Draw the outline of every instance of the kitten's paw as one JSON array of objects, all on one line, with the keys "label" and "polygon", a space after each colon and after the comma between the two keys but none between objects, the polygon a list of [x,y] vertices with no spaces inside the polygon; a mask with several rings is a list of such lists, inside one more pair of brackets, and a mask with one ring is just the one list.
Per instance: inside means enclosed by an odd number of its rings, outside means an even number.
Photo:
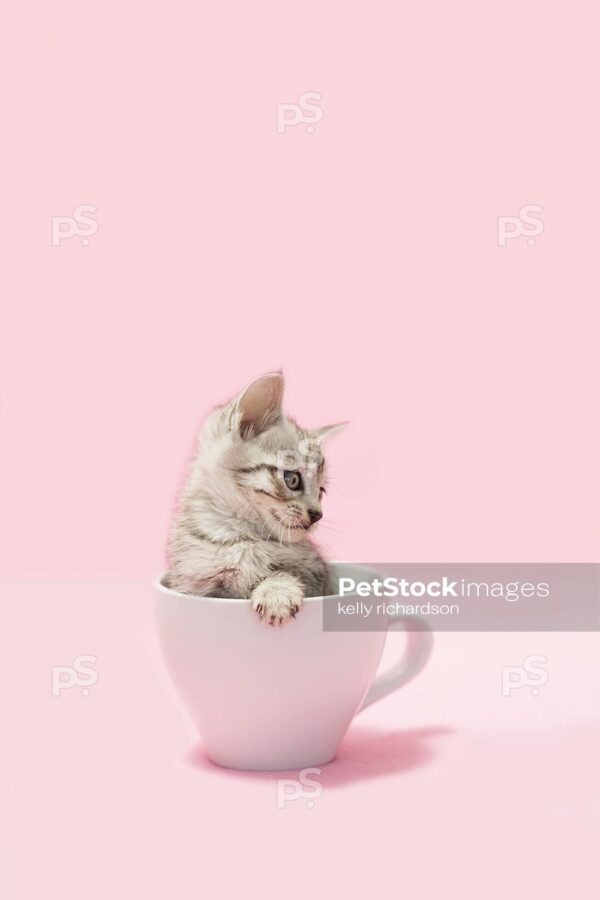
[{"label": "kitten's paw", "polygon": [[259,584],[253,591],[251,595],[252,606],[264,623],[271,625],[282,625],[289,621],[301,609],[303,601],[303,590],[300,581],[295,577],[282,572],[268,577]]}]

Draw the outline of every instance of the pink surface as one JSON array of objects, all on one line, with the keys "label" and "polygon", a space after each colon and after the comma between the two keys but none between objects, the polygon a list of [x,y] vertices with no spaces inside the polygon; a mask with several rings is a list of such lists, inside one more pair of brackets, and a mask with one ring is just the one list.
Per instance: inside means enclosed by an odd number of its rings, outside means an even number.
[{"label": "pink surface", "polygon": [[[413,683],[356,718],[338,758],[317,777],[324,790],[311,806],[301,798],[277,808],[277,778],[299,775],[232,773],[209,764],[163,670],[149,613],[150,592],[146,584],[107,579],[20,579],[5,586],[11,602],[10,636],[4,628],[2,694],[4,714],[2,785],[10,900],[80,897],[102,900],[108,896],[195,897],[202,893],[228,897],[253,889],[270,898],[332,891],[354,897],[367,892],[395,898],[402,889],[425,897],[452,890],[472,898],[596,896],[599,752],[597,636],[585,634],[438,635],[432,661]],[[501,666],[517,664],[530,652],[546,656],[549,678],[536,697],[527,687],[502,697]],[[51,696],[51,669],[85,653],[95,655],[98,678],[86,697],[78,686]],[[386,655],[396,654],[395,640]]]},{"label": "pink surface", "polygon": [[[311,809],[300,799],[278,810],[274,778],[226,774],[207,765],[159,665],[151,622],[149,580],[160,568],[171,503],[201,415],[262,372],[282,366],[288,379],[286,409],[309,427],[349,417],[351,426],[331,443],[332,482],[322,535],[333,557],[358,560],[598,560],[597,300],[597,6],[593,3],[340,3],[88,3],[16,4],[3,17],[1,65],[7,90],[3,106],[2,325],[0,334],[3,622],[2,643],[3,744],[1,834],[10,857],[0,869],[10,900],[76,897],[238,895],[253,883],[265,898],[334,891],[354,896],[459,891],[466,897],[592,896],[598,813],[598,644],[596,635],[441,635],[429,667],[415,683],[359,719],[338,761],[322,774],[323,792]],[[537,697],[526,688],[501,696],[501,666],[521,664],[529,653],[547,656],[548,680]],[[98,680],[86,697],[78,687],[51,696],[51,670],[87,653],[97,656]],[[310,134],[302,124],[277,132],[277,105],[319,92],[323,116]],[[52,245],[52,217],[71,216],[78,205],[96,206],[97,234]],[[499,244],[498,218],[541,206],[542,233]]]}]

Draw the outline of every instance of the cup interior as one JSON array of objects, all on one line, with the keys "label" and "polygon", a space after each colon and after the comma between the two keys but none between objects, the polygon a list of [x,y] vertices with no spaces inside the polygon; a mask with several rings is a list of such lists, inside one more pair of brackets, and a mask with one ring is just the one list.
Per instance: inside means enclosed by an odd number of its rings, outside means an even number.
[{"label": "cup interior", "polygon": [[[348,562],[336,561],[327,563],[332,570],[337,581],[341,578],[351,578],[355,581],[371,581],[377,577],[381,578],[381,573],[374,569],[363,565]],[[218,598],[193,594],[184,594],[169,587],[167,572],[156,583],[157,589],[164,593],[179,597],[194,598],[199,600],[223,603],[248,603],[247,599],[241,598]],[[320,596],[304,598],[304,602],[317,602],[325,598],[321,594]],[[340,594],[326,595],[336,597]]]}]

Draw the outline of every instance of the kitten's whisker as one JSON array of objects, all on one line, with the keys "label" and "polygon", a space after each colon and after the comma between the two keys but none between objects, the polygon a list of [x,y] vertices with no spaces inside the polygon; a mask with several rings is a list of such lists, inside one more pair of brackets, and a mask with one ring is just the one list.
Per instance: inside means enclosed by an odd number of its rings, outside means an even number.
[{"label": "kitten's whisker", "polygon": [[318,533],[315,533],[315,536],[318,541],[324,545],[332,558],[335,558],[336,554],[333,549],[329,544],[323,537],[322,535],[318,535]]},{"label": "kitten's whisker", "polygon": [[[271,536],[273,533],[273,532],[277,527],[278,522],[275,522],[275,523],[271,528],[267,537],[266,540],[269,541]],[[266,522],[264,526],[266,529]]]},{"label": "kitten's whisker", "polygon": [[346,529],[341,526],[336,526],[324,523],[320,523],[319,528],[324,528],[331,531],[335,531],[336,533],[345,534],[349,534],[354,533]]},{"label": "kitten's whisker", "polygon": [[319,525],[320,528],[326,528],[337,532],[342,534],[353,535],[357,535],[361,533],[358,530],[347,526],[342,524],[327,522],[329,523],[320,522]]}]

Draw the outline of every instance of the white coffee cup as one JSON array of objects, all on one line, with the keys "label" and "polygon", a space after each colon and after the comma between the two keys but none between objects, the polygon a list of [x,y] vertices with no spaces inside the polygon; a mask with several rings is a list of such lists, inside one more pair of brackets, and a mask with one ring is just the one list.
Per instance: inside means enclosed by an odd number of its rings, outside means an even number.
[{"label": "white coffee cup", "polygon": [[[402,659],[389,671],[375,677],[383,650],[387,628],[414,625],[415,617],[385,617],[381,631],[323,631],[323,603],[337,603],[340,597],[308,598],[294,620],[278,629],[261,623],[248,600],[212,598],[181,594],[164,586],[163,579],[156,584],[156,615],[162,652],[173,683],[198,730],[210,760],[224,767],[251,770],[296,770],[330,763],[355,714],[408,682],[423,668],[431,652],[432,636],[420,620],[419,630],[407,631],[407,643]],[[357,581],[371,580],[377,573],[360,566],[335,562],[335,577],[349,577]],[[344,602],[352,602],[352,596],[344,596]]]}]

